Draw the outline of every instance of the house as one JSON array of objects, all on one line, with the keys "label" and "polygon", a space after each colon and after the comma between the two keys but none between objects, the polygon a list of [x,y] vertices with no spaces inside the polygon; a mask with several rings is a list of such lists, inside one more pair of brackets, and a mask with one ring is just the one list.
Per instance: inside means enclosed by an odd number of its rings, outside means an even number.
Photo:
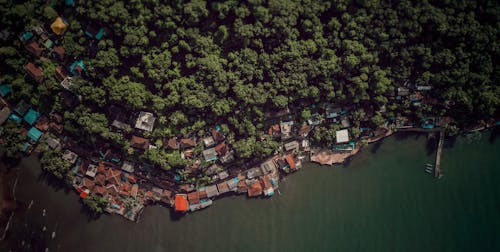
[{"label": "house", "polygon": [[222,171],[217,174],[217,175],[220,180],[223,180],[227,178],[228,176],[229,178],[229,175],[227,171]]},{"label": "house", "polygon": [[35,123],[35,127],[42,131],[47,131],[49,128],[49,121],[47,117],[46,116],[42,116],[38,118],[38,119]]},{"label": "house", "polygon": [[226,144],[224,143],[226,142],[222,142],[218,144],[215,148],[215,150],[218,156],[222,156],[226,154],[227,153],[227,149],[228,149]]},{"label": "house", "polygon": [[214,128],[211,129],[212,136],[216,144],[217,143],[218,143],[224,140],[225,137],[224,136],[220,131]]},{"label": "house", "polygon": [[309,125],[305,124],[299,129],[298,134],[299,136],[304,138],[308,136],[308,135],[312,129],[313,128]]},{"label": "house", "polygon": [[52,23],[50,27],[54,33],[58,35],[62,35],[66,30],[68,27],[68,23],[60,17],[57,17],[55,21]]},{"label": "house", "polygon": [[342,130],[336,131],[336,142],[339,143],[344,143],[349,141],[349,136],[347,128]]},{"label": "house", "polygon": [[202,153],[205,160],[205,161],[210,162],[208,161],[213,161],[217,160],[217,154],[215,150],[215,148],[209,148],[211,149],[204,150]]},{"label": "house", "polygon": [[10,114],[11,114],[11,111],[9,107],[3,107],[0,111],[0,125],[1,125],[8,119]]},{"label": "house", "polygon": [[430,91],[433,87],[434,86],[426,85],[417,85],[416,88],[418,91]]},{"label": "house", "polygon": [[189,209],[189,205],[186,194],[176,194],[175,197],[174,203],[175,211],[178,212],[187,212]]},{"label": "house", "polygon": [[105,187],[108,194],[113,196],[117,196],[119,191],[118,192],[118,188],[114,184],[110,184]]},{"label": "house", "polygon": [[84,60],[75,60],[70,67],[70,73],[74,76],[81,76],[84,71],[86,70],[85,65],[83,61]]},{"label": "house", "polygon": [[190,204],[198,204],[200,202],[199,193],[198,191],[194,191],[192,192],[187,194],[188,200]]},{"label": "house", "polygon": [[229,188],[226,182],[222,182],[222,183],[217,184],[217,188],[220,194],[222,194],[228,192],[229,192]]},{"label": "house", "polygon": [[248,191],[248,187],[245,181],[241,180],[239,180],[237,184],[237,192],[240,193],[246,193]]},{"label": "house", "polygon": [[172,192],[168,190],[163,190],[160,201],[166,204],[171,205],[172,203]]},{"label": "house", "polygon": [[121,183],[121,171],[114,169],[108,169],[106,172],[106,179],[109,183],[113,184],[118,185]]},{"label": "house", "polygon": [[207,175],[212,175],[217,173],[220,169],[220,167],[216,164],[214,164],[210,166],[203,172]]},{"label": "house", "polygon": [[121,183],[118,188],[119,192],[119,194],[126,197],[130,196],[131,191],[131,187],[130,183],[126,182],[125,183]]},{"label": "house", "polygon": [[87,178],[83,178],[82,185],[83,188],[86,189],[91,190],[93,189],[95,185],[94,181],[91,180]]},{"label": "house", "polygon": [[93,189],[92,191],[93,193],[94,194],[102,197],[107,195],[107,191],[105,187],[100,185],[96,185]]},{"label": "house", "polygon": [[39,118],[40,114],[39,112],[31,108],[30,108],[28,112],[25,114],[23,118],[25,122],[26,122],[30,125],[33,125],[36,121]]},{"label": "house", "polygon": [[179,144],[177,140],[177,137],[172,137],[174,138],[166,139],[164,141],[164,145],[166,148],[174,150],[179,149]]},{"label": "house", "polygon": [[260,165],[260,167],[262,171],[263,174],[266,174],[274,172],[276,170],[276,166],[272,159],[270,159]]},{"label": "house", "polygon": [[247,173],[247,177],[248,179],[252,179],[263,175],[263,172],[261,168],[259,167],[253,167],[255,168],[248,169]]},{"label": "house", "polygon": [[284,145],[285,151],[298,151],[299,149],[299,142],[297,141],[294,141],[287,143]]},{"label": "house", "polygon": [[98,168],[97,166],[93,164],[89,164],[86,172],[85,175],[93,178],[96,176]]},{"label": "house", "polygon": [[179,147],[183,149],[188,148],[192,148],[196,146],[196,144],[194,140],[193,139],[185,138],[186,139],[182,139],[181,138]]},{"label": "house", "polygon": [[397,90],[397,96],[403,97],[401,96],[406,96],[410,95],[410,90],[406,87],[398,87]]},{"label": "house", "polygon": [[63,154],[62,159],[71,163],[72,164],[74,164],[76,161],[78,157],[79,156],[75,153],[69,150],[65,150],[65,152]]},{"label": "house", "polygon": [[133,164],[127,161],[124,161],[121,168],[122,170],[129,173],[133,173],[134,172],[134,168]]},{"label": "house", "polygon": [[131,146],[135,148],[146,150],[149,148],[149,140],[146,139],[141,137],[136,136],[132,136],[131,141]]},{"label": "house", "polygon": [[203,140],[202,140],[206,148],[207,146],[207,148],[213,146],[215,143],[215,141],[213,137],[212,136],[208,136],[208,137],[203,138]]},{"label": "house", "polygon": [[296,170],[297,168],[296,162],[295,161],[292,155],[287,155],[285,159],[287,163],[291,170]]},{"label": "house", "polygon": [[325,113],[326,115],[324,116],[328,119],[334,119],[340,116],[342,112],[342,111],[341,107],[334,107],[330,105],[330,106],[327,107]]},{"label": "house", "polygon": [[279,137],[281,134],[280,126],[279,124],[275,124],[271,126],[268,131],[268,134],[272,136],[273,137]]},{"label": "house", "polygon": [[34,55],[34,56],[39,57],[41,56],[44,50],[44,48],[40,47],[40,46],[36,41],[32,41],[26,45],[26,49]]},{"label": "house", "polygon": [[63,59],[64,61],[65,52],[64,48],[60,45],[58,45],[53,48],[52,53],[53,57],[57,59],[62,61]]},{"label": "house", "polygon": [[237,191],[238,187],[238,183],[239,181],[238,177],[234,177],[234,178],[227,181],[227,184],[230,191]]},{"label": "house", "polygon": [[45,142],[46,142],[48,146],[52,149],[56,149],[61,147],[61,143],[56,139],[52,138],[48,137],[50,138],[47,138]]},{"label": "house", "polygon": [[64,89],[69,90],[70,90],[73,85],[72,77],[65,77],[60,83],[60,84]]},{"label": "house", "polygon": [[234,152],[232,151],[228,151],[230,152],[226,152],[226,154],[225,154],[218,159],[223,163],[223,164],[231,162],[234,160]]},{"label": "house", "polygon": [[137,184],[133,184],[135,185],[132,185],[131,189],[130,194],[131,197],[136,198],[138,193],[139,187]]},{"label": "house", "polygon": [[0,85],[0,93],[1,97],[4,97],[8,95],[8,94],[12,92],[12,90],[11,86],[10,86],[6,84],[2,84],[4,85]]},{"label": "house", "polygon": [[[28,131],[27,135],[30,140],[34,142],[37,142],[39,140],[43,133],[41,131],[34,127],[33,127]],[[73,161],[72,163],[74,163]]]},{"label": "house", "polygon": [[13,111],[17,113],[18,115],[23,116],[24,116],[30,107],[29,103],[28,105],[24,100],[22,100],[14,107]]},{"label": "house", "polygon": [[274,195],[274,189],[272,184],[270,175],[269,174],[264,176],[259,179],[261,184],[263,185],[263,192],[265,196],[270,196]]},{"label": "house", "polygon": [[281,138],[283,140],[290,138],[292,133],[292,128],[294,123],[293,121],[290,121],[286,122],[280,122],[280,126]]},{"label": "house", "polygon": [[35,81],[40,82],[43,80],[43,74],[42,69],[34,65],[34,64],[30,62],[23,66],[25,70]]},{"label": "house", "polygon": [[217,190],[217,186],[215,185],[210,185],[205,188],[205,190],[207,194],[207,198],[211,198],[219,195],[219,191]]},{"label": "house", "polygon": [[261,195],[263,191],[263,190],[262,186],[259,180],[249,180],[248,182],[247,180],[248,190],[247,192],[249,197],[256,197]]},{"label": "house", "polygon": [[106,178],[104,174],[100,173],[101,174],[97,174],[95,177],[95,184],[98,185],[104,186],[106,181]]},{"label": "house", "polygon": [[307,121],[308,124],[312,126],[316,126],[322,123],[323,119],[321,117],[318,113],[314,113]]},{"label": "house", "polygon": [[154,123],[156,119],[152,113],[146,112],[141,111],[136,121],[135,128],[151,132],[152,130],[153,132]]},{"label": "house", "polygon": [[115,119],[115,121],[114,119],[111,125],[112,125],[112,126],[122,130],[126,130],[130,128],[131,127],[127,124],[122,122]]}]

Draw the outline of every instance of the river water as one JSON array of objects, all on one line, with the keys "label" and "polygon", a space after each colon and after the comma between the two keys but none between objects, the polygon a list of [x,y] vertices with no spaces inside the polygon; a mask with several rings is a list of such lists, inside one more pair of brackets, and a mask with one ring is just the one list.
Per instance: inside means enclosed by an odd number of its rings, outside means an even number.
[{"label": "river water", "polygon": [[[307,164],[298,173],[288,177],[280,185],[281,196],[277,194],[271,199],[248,199],[243,196],[233,196],[218,200],[209,208],[178,219],[172,218],[169,210],[159,206],[147,207],[138,223],[133,223],[114,215],[106,215],[96,219],[89,218],[75,193],[65,190],[41,174],[37,161],[33,158],[24,159],[20,167],[23,173],[17,187],[17,196],[26,206],[15,215],[13,227],[6,240],[0,246],[1,251],[42,251],[47,247],[52,251],[382,251],[500,251],[500,141],[487,132],[481,135],[481,139],[472,141],[460,138],[443,151],[442,166],[444,176],[441,180],[433,178],[424,172],[425,164],[434,162],[436,154],[424,135],[396,135],[365,149],[345,166],[330,167]],[[26,207],[32,199],[33,203],[30,209]],[[52,240],[51,235],[54,230],[56,236]]]}]

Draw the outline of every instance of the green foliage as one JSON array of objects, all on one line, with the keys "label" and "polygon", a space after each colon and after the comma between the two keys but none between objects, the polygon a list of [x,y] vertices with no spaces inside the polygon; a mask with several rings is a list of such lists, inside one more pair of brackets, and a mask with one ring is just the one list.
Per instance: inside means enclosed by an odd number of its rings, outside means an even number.
[{"label": "green foliage", "polygon": [[0,151],[1,155],[10,159],[19,159],[22,155],[22,150],[24,137],[21,133],[22,129],[21,125],[18,124],[8,119],[0,129],[1,134],[0,135],[3,141],[0,147]]},{"label": "green foliage", "polygon": [[94,213],[96,214],[100,214],[104,212],[105,207],[106,208],[109,203],[107,198],[96,196],[98,195],[91,195],[83,199],[83,203]]},{"label": "green foliage", "polygon": [[62,159],[62,153],[60,150],[56,150],[46,149],[48,150],[44,151],[43,155],[40,161],[42,169],[52,174],[58,178],[61,179],[66,178],[67,174],[71,167],[70,163]]}]

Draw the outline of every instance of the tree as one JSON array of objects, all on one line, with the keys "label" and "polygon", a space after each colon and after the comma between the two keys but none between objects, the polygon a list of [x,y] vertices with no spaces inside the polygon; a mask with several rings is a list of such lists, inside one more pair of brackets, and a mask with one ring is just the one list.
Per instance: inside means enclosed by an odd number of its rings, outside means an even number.
[{"label": "tree", "polygon": [[42,169],[49,172],[50,173],[59,179],[63,179],[68,175],[66,174],[70,171],[71,165],[69,162],[62,159],[62,152],[58,150],[46,149],[43,154],[42,158],[40,160]]},{"label": "tree", "polygon": [[107,198],[101,197],[93,194],[83,199],[83,203],[95,214],[99,214],[103,213],[105,208],[108,206],[109,202]]},{"label": "tree", "polygon": [[9,120],[2,126],[0,138],[1,137],[3,141],[0,147],[0,152],[2,156],[11,159],[19,159],[22,155],[21,151],[23,146],[24,139],[22,133],[21,135],[22,127],[11,120]]}]

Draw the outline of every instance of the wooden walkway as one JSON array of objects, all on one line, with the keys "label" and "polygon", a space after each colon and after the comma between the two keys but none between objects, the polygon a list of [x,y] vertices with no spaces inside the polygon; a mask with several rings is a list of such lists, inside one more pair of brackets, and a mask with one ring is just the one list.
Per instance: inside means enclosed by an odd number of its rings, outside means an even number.
[{"label": "wooden walkway", "polygon": [[438,178],[442,175],[440,165],[441,163],[441,157],[443,145],[444,139],[444,131],[440,131],[440,135],[437,152],[436,159],[435,167],[434,171],[434,175],[437,179]]}]

